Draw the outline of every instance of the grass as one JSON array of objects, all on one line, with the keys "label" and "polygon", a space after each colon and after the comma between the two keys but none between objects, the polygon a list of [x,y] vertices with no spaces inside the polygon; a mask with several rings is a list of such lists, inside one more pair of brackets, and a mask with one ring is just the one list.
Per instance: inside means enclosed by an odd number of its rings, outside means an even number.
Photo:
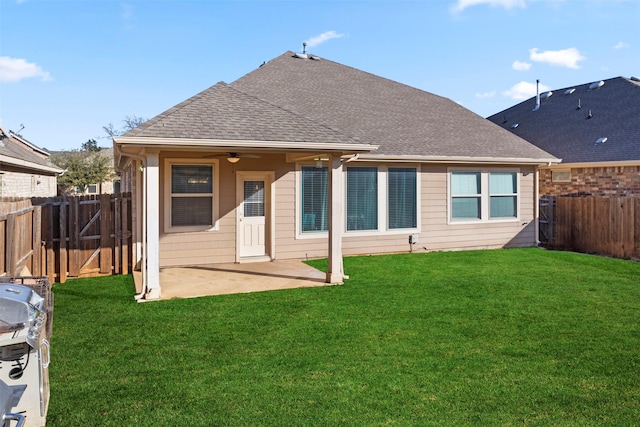
[{"label": "grass", "polygon": [[[572,426],[635,425],[640,418],[640,263],[564,252],[552,252],[535,249],[515,249],[345,258],[345,271],[352,277],[345,285],[137,304],[133,300],[134,287],[129,276],[72,280],[56,285],[48,426],[134,425],[139,426],[188,425],[262,426],[551,425]],[[311,261],[313,265],[323,269],[327,261]]]}]

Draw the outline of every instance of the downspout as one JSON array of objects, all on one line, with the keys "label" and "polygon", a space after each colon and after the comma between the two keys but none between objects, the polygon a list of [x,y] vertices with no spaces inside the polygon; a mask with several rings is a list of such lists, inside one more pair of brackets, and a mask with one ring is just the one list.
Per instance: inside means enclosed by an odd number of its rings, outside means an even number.
[{"label": "downspout", "polygon": [[[134,294],[134,299],[137,301],[144,299],[147,291],[147,286],[148,280],[147,276],[146,263],[147,254],[146,249],[146,240],[147,242],[146,231],[147,215],[146,180],[142,179],[143,184],[142,187],[143,191],[142,204],[143,213],[142,218],[142,238],[141,259],[142,285],[140,294]],[[142,155],[123,151],[117,144],[113,145],[120,156],[126,155],[128,157],[140,160],[143,169],[142,173],[146,167],[146,157]],[[123,169],[118,168],[123,172]],[[134,167],[134,173],[136,173]]]},{"label": "downspout", "polygon": [[540,207],[539,205],[540,201],[539,190],[539,166],[536,166],[535,170],[534,179],[534,193],[535,197],[534,204],[534,230],[536,247],[540,247],[539,232],[539,211]]}]

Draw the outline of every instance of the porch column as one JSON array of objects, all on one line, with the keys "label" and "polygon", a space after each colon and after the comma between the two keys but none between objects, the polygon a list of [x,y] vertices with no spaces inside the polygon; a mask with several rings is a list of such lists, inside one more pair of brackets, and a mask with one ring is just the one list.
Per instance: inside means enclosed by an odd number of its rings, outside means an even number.
[{"label": "porch column", "polygon": [[146,157],[145,184],[146,204],[145,217],[147,223],[143,225],[146,229],[146,252],[147,260],[146,264],[147,272],[147,293],[145,297],[148,300],[160,298],[161,292],[159,277],[159,213],[160,209],[159,202],[159,152],[147,152]]},{"label": "porch column", "polygon": [[344,279],[342,252],[342,237],[344,216],[343,171],[342,162],[339,154],[331,155],[331,167],[329,173],[329,208],[328,245],[328,270],[326,278],[326,283],[339,284],[343,283]]}]

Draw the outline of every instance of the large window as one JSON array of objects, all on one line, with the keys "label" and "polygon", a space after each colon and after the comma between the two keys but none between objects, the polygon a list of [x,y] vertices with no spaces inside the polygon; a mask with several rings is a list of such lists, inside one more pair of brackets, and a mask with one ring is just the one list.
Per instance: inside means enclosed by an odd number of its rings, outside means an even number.
[{"label": "large window", "polygon": [[[418,170],[416,166],[395,165],[391,166],[381,165],[377,166],[348,166],[343,169],[344,187],[343,186],[344,213],[343,222],[338,225],[349,234],[358,234],[385,233],[394,234],[405,233],[409,230],[415,231],[419,226],[419,196],[420,190]],[[325,166],[320,168],[309,165],[301,165],[299,171],[297,229],[300,237],[325,236],[330,222],[329,193],[330,169]]]},{"label": "large window", "polygon": [[387,174],[388,180],[387,196],[388,200],[387,206],[388,224],[388,229],[408,229],[417,227],[417,193],[416,168],[394,168],[390,167]]},{"label": "large window", "polygon": [[378,172],[376,167],[347,167],[347,174],[346,196],[347,200],[347,231],[360,230],[378,230],[378,182],[377,178]]},{"label": "large window", "polygon": [[301,170],[302,181],[301,190],[302,197],[301,206],[301,229],[303,233],[316,232],[326,232],[328,229],[328,167],[319,168],[303,166]]},{"label": "large window", "polygon": [[450,217],[452,221],[463,221],[513,219],[518,218],[519,193],[518,174],[514,171],[452,171],[450,175]]},{"label": "large window", "polygon": [[213,165],[172,164],[170,172],[170,227],[213,227]]}]

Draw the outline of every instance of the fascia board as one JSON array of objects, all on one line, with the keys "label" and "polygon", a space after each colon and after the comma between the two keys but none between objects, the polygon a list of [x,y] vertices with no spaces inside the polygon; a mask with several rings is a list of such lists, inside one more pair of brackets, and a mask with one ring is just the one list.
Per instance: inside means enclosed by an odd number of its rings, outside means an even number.
[{"label": "fascia board", "polygon": [[624,161],[618,161],[596,162],[565,163],[556,164],[552,165],[546,165],[541,169],[563,169],[580,168],[603,167],[613,167],[636,166],[640,166],[640,160],[626,160]]},{"label": "fascia board", "polygon": [[553,158],[508,158],[486,157],[450,156],[424,156],[402,155],[389,155],[361,154],[356,161],[373,161],[396,162],[410,162],[433,163],[452,163],[475,164],[509,164],[546,165],[561,162],[561,159]]},{"label": "fascia board", "polygon": [[59,168],[41,165],[36,163],[10,157],[4,155],[0,155],[0,163],[10,164],[13,165],[31,169],[36,170],[54,173],[61,173],[65,170]]},{"label": "fascia board", "polygon": [[177,149],[183,150],[190,149],[218,148],[227,150],[248,149],[275,150],[314,151],[335,152],[369,152],[378,148],[378,145],[366,144],[332,143],[314,143],[299,141],[300,142],[268,141],[229,140],[190,139],[180,138],[157,138],[135,137],[115,137],[114,142],[122,147]]}]

